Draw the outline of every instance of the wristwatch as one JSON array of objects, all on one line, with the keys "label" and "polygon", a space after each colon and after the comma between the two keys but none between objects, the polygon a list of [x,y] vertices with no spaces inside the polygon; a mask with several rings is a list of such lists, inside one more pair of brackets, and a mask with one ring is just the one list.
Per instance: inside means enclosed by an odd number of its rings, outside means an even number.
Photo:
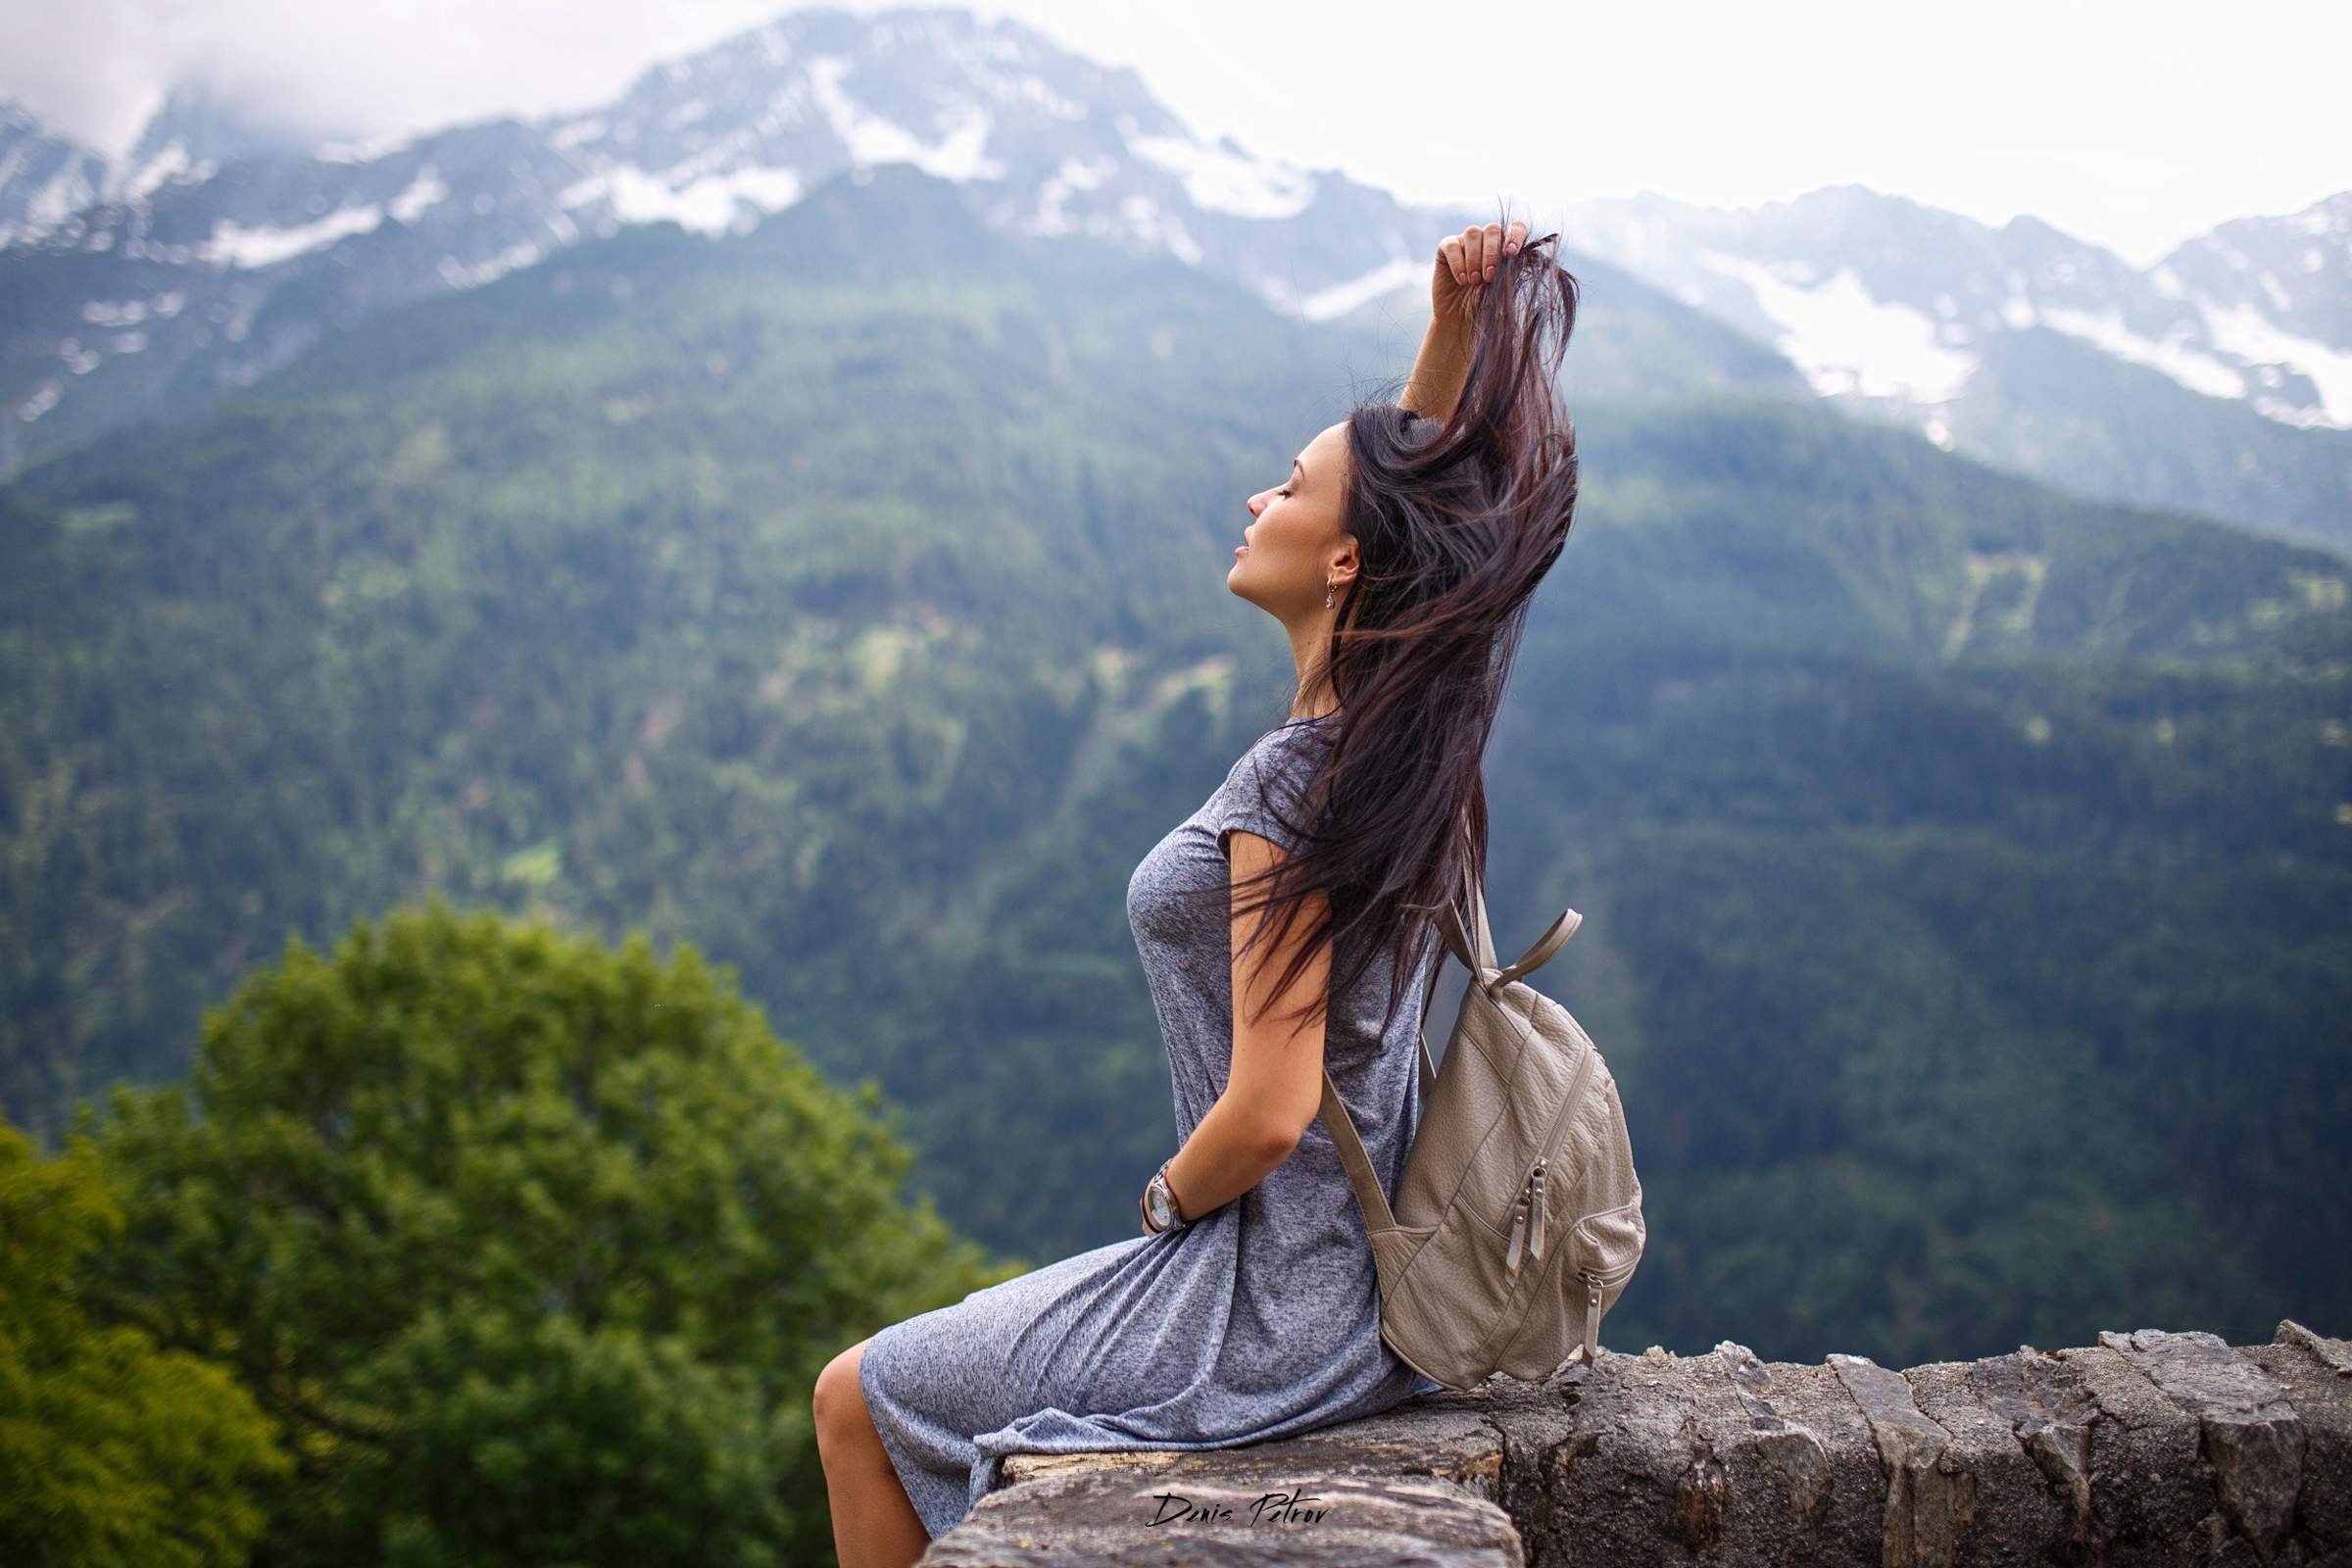
[{"label": "wristwatch", "polygon": [[1146,1234],[1155,1234],[1187,1223],[1165,1173],[1174,1156],[1171,1155],[1159,1168],[1148,1184],[1141,1200]]}]

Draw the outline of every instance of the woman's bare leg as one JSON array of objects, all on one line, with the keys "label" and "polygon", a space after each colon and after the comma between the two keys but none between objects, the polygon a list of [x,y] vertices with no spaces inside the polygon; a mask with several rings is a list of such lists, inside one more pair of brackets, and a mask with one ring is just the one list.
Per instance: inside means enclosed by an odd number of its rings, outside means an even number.
[{"label": "woman's bare leg", "polygon": [[865,1340],[836,1355],[819,1374],[813,1393],[814,1421],[840,1568],[906,1568],[922,1555],[931,1541],[876,1433],[858,1377]]}]

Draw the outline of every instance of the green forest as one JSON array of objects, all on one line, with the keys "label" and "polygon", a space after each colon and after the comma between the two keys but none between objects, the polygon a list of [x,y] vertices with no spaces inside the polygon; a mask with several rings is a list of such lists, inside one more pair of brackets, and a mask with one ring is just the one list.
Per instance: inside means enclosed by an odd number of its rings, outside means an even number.
[{"label": "green forest", "polygon": [[822,1362],[881,1322],[946,1303],[1004,1276],[924,1203],[900,1200],[909,1159],[875,1094],[832,1088],[690,945],[662,962],[641,935],[616,953],[551,926],[428,902],[354,928],[327,954],[293,939],[209,1012],[186,1083],[113,1091],[103,1120],[85,1103],[59,1158],[37,1159],[22,1133],[0,1125],[0,1232],[11,1244],[0,1315],[0,1560],[20,1564],[796,1563],[826,1560],[833,1546],[808,1395]]},{"label": "green forest", "polygon": [[[1132,1230],[1136,1191],[1174,1147],[1167,1065],[1121,898],[1133,865],[1288,709],[1291,657],[1278,629],[1222,584],[1250,495],[1318,428],[1405,370],[1421,324],[1393,309],[1306,324],[1182,264],[986,229],[943,181],[889,165],[717,242],[661,224],[583,245],[477,290],[362,318],[236,396],[42,464],[0,492],[0,1469],[37,1442],[88,1456],[0,1518],[0,1561],[88,1561],[13,1553],[33,1517],[83,1519],[90,1550],[143,1562],[673,1561],[687,1521],[728,1562],[795,1561],[829,1548],[807,1409],[816,1368],[884,1322]],[[1586,484],[1569,545],[1537,599],[1487,764],[1495,943],[1514,954],[1570,906],[1584,925],[1536,979],[1592,1032],[1619,1080],[1645,1191],[1649,1248],[1603,1343],[1907,1366],[2152,1325],[2260,1341],[2286,1315],[2336,1333],[2352,1316],[2352,562],[2195,517],[2091,503],[1815,407],[1785,361],[1604,267],[1569,258],[1586,291],[1566,372]],[[1462,974],[1449,962],[1427,1032],[1439,1049]],[[182,1488],[117,1504],[140,1464]],[[82,1364],[117,1366],[112,1401],[85,1398]],[[613,1516],[543,1506],[596,1494]]]}]

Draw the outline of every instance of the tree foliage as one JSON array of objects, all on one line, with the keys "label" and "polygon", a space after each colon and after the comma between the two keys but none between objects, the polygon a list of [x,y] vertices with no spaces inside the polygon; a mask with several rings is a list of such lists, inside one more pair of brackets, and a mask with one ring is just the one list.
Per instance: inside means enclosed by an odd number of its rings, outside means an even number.
[{"label": "tree foliage", "polygon": [[0,1120],[0,1560],[14,1568],[95,1568],[123,1563],[148,1568],[204,1568],[244,1563],[265,1522],[253,1489],[286,1474],[292,1462],[276,1444],[270,1421],[220,1361],[159,1345],[156,1336],[134,1325],[102,1321],[84,1301],[85,1268],[92,1253],[121,1236],[125,1215],[107,1188],[95,1147],[78,1137],[57,1157],[42,1160],[21,1131]]},{"label": "tree foliage", "polygon": [[889,1321],[958,1297],[994,1277],[924,1201],[909,1211],[897,1197],[908,1162],[870,1084],[845,1096],[772,1038],[760,1013],[688,945],[662,964],[640,934],[615,955],[581,937],[432,902],[355,926],[329,956],[294,940],[209,1013],[190,1082],[147,1091],[119,1085],[104,1119],[84,1104],[76,1125],[103,1152],[128,1224],[99,1261],[106,1306],[168,1344],[226,1362],[287,1432],[298,1467],[264,1494],[270,1517],[259,1563],[782,1563],[823,1556],[830,1539],[808,1410],[815,1373],[832,1354]]}]

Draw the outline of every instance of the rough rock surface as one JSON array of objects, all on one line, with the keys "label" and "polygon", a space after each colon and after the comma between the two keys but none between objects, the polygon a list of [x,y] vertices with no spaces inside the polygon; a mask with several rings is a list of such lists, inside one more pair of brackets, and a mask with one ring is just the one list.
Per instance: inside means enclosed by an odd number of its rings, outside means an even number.
[{"label": "rough rock surface", "polygon": [[1328,1564],[1340,1568],[1671,1563],[1961,1568],[1977,1565],[2352,1565],[2352,1346],[2285,1320],[2270,1344],[2232,1348],[2207,1332],[2101,1332],[2097,1346],[1890,1369],[1842,1353],[1818,1366],[1764,1362],[1730,1341],[1701,1356],[1605,1354],[1593,1368],[1570,1365],[1539,1385],[1498,1376],[1473,1391],[1438,1393],[1368,1419],[1283,1441],[1205,1452],[1013,1457],[996,1490],[921,1559],[931,1565]]}]

